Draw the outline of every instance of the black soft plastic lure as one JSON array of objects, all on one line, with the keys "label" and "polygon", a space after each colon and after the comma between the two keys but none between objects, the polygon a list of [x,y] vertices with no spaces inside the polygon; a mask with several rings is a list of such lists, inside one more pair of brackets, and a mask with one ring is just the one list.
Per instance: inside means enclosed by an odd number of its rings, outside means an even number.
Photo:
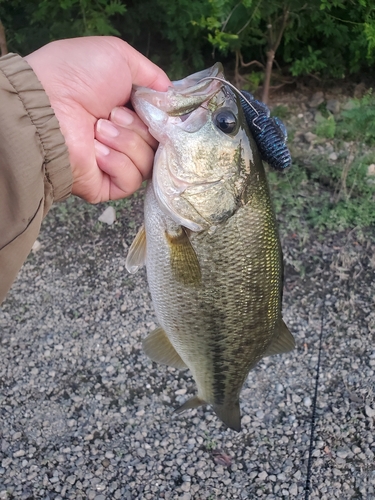
[{"label": "black soft plastic lure", "polygon": [[240,99],[247,123],[259,149],[262,159],[272,167],[277,170],[283,170],[291,165],[291,156],[289,150],[286,145],[287,133],[285,126],[281,120],[275,117],[270,117],[270,109],[263,103],[254,99],[253,95],[246,91],[241,91],[240,95]]}]

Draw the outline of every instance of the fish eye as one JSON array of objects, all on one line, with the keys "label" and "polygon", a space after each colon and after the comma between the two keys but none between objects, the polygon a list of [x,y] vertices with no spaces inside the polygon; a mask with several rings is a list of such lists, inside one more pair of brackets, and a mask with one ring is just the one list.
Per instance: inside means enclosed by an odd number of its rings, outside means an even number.
[{"label": "fish eye", "polygon": [[236,117],[232,111],[227,109],[225,110],[220,110],[214,117],[214,123],[220,130],[226,134],[229,134],[233,132],[237,125],[237,121]]}]

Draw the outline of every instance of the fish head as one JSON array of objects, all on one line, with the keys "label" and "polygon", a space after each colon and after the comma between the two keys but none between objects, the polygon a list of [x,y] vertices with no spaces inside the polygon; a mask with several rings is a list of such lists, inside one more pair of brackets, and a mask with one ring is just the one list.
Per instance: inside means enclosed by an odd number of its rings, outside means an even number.
[{"label": "fish head", "polygon": [[196,232],[213,228],[229,218],[243,203],[251,171],[256,161],[260,162],[256,145],[249,131],[239,98],[226,83],[213,78],[225,79],[221,64],[217,63],[211,68],[175,82],[165,93],[142,87],[135,87],[132,94],[132,102],[135,110],[148,127],[150,132],[159,142],[159,147],[155,157],[153,175],[153,188],[161,210],[178,224]]}]

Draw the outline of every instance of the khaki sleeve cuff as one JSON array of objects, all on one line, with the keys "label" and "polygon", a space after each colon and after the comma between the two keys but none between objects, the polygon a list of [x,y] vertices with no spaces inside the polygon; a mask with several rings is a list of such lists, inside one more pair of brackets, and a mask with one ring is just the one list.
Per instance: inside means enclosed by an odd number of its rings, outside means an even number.
[{"label": "khaki sleeve cuff", "polygon": [[35,127],[44,159],[45,172],[44,216],[53,202],[64,200],[70,195],[73,181],[68,152],[58,121],[51,107],[48,97],[32,69],[24,59],[16,54],[9,54],[1,58],[1,70],[17,93],[31,122]]}]

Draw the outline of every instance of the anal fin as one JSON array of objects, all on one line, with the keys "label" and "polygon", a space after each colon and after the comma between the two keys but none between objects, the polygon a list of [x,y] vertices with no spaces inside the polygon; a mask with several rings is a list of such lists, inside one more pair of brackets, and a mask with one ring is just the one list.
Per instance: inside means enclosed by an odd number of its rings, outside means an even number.
[{"label": "anal fin", "polygon": [[158,363],[164,364],[182,370],[188,368],[174,348],[164,330],[160,327],[150,333],[142,342],[144,352],[150,359]]},{"label": "anal fin", "polygon": [[283,318],[279,318],[275,328],[275,333],[270,345],[264,355],[265,357],[277,354],[286,353],[294,349],[295,347],[295,341],[293,335],[292,335],[282,319]]},{"label": "anal fin", "polygon": [[146,233],[143,225],[138,232],[130,247],[126,260],[125,266],[129,273],[133,274],[137,272],[139,268],[145,264],[146,258]]},{"label": "anal fin", "polygon": [[196,408],[202,405],[206,404],[206,402],[201,399],[197,396],[193,396],[195,397],[188,399],[185,403],[175,410],[175,413],[181,413],[185,411],[186,410]]}]

